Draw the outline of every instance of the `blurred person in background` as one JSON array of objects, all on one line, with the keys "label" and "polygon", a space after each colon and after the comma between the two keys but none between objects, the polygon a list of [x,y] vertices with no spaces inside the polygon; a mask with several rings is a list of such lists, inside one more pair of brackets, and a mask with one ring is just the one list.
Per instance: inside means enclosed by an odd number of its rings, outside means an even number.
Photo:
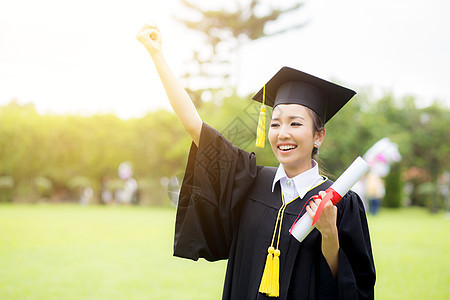
[{"label": "blurred person in background", "polygon": [[366,197],[368,200],[369,207],[369,211],[372,215],[376,215],[378,212],[382,201],[385,195],[385,187],[382,178],[373,172],[370,172],[366,178]]}]

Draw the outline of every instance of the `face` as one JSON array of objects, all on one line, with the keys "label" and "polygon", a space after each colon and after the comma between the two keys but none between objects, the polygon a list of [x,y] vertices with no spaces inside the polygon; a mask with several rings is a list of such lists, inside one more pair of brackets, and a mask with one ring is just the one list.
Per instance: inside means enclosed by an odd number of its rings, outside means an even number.
[{"label": "face", "polygon": [[325,135],[325,132],[318,133],[314,131],[313,120],[307,108],[301,105],[295,104],[279,104],[273,111],[268,136],[273,152],[278,160],[283,166],[288,176],[293,177],[311,168],[311,156],[315,141],[319,144],[321,144]]}]

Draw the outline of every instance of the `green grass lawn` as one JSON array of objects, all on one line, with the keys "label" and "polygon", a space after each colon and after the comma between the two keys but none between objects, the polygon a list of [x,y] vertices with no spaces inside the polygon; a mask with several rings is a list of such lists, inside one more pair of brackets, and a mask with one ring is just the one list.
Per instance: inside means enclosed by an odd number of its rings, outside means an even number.
[{"label": "green grass lawn", "polygon": [[446,218],[445,213],[435,214],[430,214],[426,209],[412,208],[397,210],[382,210],[378,216],[369,216],[369,223],[371,234],[373,251],[377,273],[376,294],[376,299],[450,299],[450,219]]},{"label": "green grass lawn", "polygon": [[[220,299],[226,263],[193,262],[172,257],[173,233],[175,211],[171,208],[130,207],[108,207],[100,206],[82,207],[74,205],[0,205],[0,299]],[[446,220],[444,214],[432,215],[422,209],[382,210],[378,216],[368,217],[377,272],[376,299],[450,299],[450,242],[449,238],[450,220]]]}]

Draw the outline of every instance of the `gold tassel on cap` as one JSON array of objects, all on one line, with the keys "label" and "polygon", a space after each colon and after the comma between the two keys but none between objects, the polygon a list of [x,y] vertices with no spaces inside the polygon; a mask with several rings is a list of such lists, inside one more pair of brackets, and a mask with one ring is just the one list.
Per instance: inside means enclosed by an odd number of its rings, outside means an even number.
[{"label": "gold tassel on cap", "polygon": [[256,146],[260,148],[264,148],[265,144],[265,125],[266,115],[265,96],[265,86],[264,84],[263,91],[263,99],[262,104],[260,109],[260,113],[258,122],[257,133]]},{"label": "gold tassel on cap", "polygon": [[[269,246],[264,270],[260,285],[259,292],[263,293],[270,297],[279,297],[279,257],[281,253],[278,248],[280,239],[282,223],[283,218],[285,209],[287,205],[284,202],[284,198],[282,194],[283,204],[278,212],[277,219],[275,226],[271,245]],[[278,227],[278,234],[277,245],[276,250],[273,246],[275,238],[277,231]]]}]

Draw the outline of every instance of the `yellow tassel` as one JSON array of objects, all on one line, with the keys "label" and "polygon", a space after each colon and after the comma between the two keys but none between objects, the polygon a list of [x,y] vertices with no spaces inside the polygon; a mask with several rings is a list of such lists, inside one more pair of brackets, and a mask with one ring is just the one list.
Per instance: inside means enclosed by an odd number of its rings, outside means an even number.
[{"label": "yellow tassel", "polygon": [[260,110],[259,121],[258,120],[257,135],[256,146],[260,148],[264,148],[265,144],[265,130],[266,110],[266,106],[262,105]]},{"label": "yellow tassel", "polygon": [[263,96],[262,105],[260,109],[260,113],[258,122],[257,133],[256,146],[260,148],[264,148],[265,144],[265,122],[266,118],[265,93],[265,84],[263,87]]},{"label": "yellow tassel", "polygon": [[[285,203],[283,193],[281,193],[283,205],[279,209],[272,239],[271,245],[268,249],[268,253],[262,279],[260,285],[259,292],[263,293],[270,297],[279,297],[279,290],[280,264],[279,257],[281,253],[278,248],[281,234],[282,222],[285,210],[288,203]],[[276,249],[273,247],[277,231],[278,227],[278,237],[276,245]]]},{"label": "yellow tassel", "polygon": [[273,268],[273,254],[275,250],[272,246],[268,248],[268,252],[265,266],[262,279],[260,285],[259,292],[269,294],[271,291],[271,286],[270,286],[272,274],[271,275]]},{"label": "yellow tassel", "polygon": [[280,250],[277,249],[274,251],[274,255],[272,267],[272,276],[271,291],[268,295],[268,296],[273,297],[278,297],[279,295],[279,262]]}]

